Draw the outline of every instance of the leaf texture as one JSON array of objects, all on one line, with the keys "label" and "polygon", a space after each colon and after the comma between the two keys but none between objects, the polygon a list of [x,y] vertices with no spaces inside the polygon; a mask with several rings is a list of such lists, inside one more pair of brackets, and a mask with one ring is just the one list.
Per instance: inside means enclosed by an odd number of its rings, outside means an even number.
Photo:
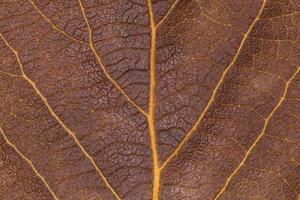
[{"label": "leaf texture", "polygon": [[100,0],[0,0],[0,200],[176,200],[296,200],[300,197],[300,0]]}]

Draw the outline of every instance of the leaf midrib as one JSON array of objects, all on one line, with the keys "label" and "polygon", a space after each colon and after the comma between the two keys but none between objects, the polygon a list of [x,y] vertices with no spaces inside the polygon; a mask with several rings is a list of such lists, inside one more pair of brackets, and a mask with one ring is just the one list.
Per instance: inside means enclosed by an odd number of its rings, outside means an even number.
[{"label": "leaf midrib", "polygon": [[[150,63],[150,80],[149,103],[149,108],[148,113],[146,112],[134,102],[110,75],[102,61],[100,56],[94,46],[92,38],[92,30],[90,26],[81,0],[79,0],[79,5],[88,28],[89,36],[89,42],[88,44],[93,52],[105,75],[111,82],[133,106],[147,118],[148,122],[153,164],[153,185],[152,200],[159,200],[159,195],[160,173],[167,165],[179,152],[200,124],[209,109],[214,101],[218,90],[230,70],[234,65],[246,41],[254,26],[259,19],[266,4],[266,0],[264,0],[260,9],[256,17],[251,24],[246,33],[243,34],[243,37],[238,49],[231,62],[226,68],[212,93],[212,95],[206,106],[193,126],[186,134],[174,151],[166,159],[160,167],[158,163],[158,155],[154,120],[155,106],[155,67],[156,33],[158,27],[163,23],[180,0],[176,0],[162,20],[155,24],[151,0],[147,0],[149,15],[151,32]],[[6,44],[15,54],[22,72],[23,78],[30,83],[30,84],[43,101],[51,114],[57,121],[68,133],[74,140],[88,159],[90,160],[107,186],[118,200],[122,200],[113,188],[94,160],[83,147],[73,131],[69,129],[57,115],[53,110],[46,99],[36,86],[34,82],[24,73],[22,64],[20,61],[17,51],[15,51],[1,35],[2,38]],[[299,68],[297,71],[287,83],[282,97],[279,102],[267,118],[261,133],[256,139],[255,141],[248,150],[240,164],[234,171],[226,181],[224,186],[214,199],[217,199],[225,190],[231,179],[237,172],[244,163],[250,153],[262,136],[272,115],[281,105],[286,95],[289,84],[299,71]],[[74,38],[58,28],[36,7],[34,3],[30,0],[34,7],[54,28],[72,39],[82,43],[83,42]]]}]

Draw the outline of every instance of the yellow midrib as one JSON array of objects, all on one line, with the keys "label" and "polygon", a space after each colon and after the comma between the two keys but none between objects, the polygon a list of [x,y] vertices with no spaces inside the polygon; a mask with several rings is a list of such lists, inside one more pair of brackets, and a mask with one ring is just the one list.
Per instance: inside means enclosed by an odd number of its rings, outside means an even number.
[{"label": "yellow midrib", "polygon": [[[152,200],[158,200],[159,198],[160,169],[158,161],[158,157],[155,128],[154,122],[155,102],[155,60],[156,38],[156,28],[164,21],[171,11],[175,6],[177,4],[178,0],[174,3],[167,13],[159,23],[155,25],[154,17],[151,0],[147,0],[148,6],[151,30],[151,37],[150,60],[150,81],[149,104],[149,109],[148,114],[130,98],[125,92],[110,75],[95,48],[93,43],[92,36],[92,30],[89,23],[81,0],[79,0],[79,4],[85,21],[88,29],[89,41],[88,45],[89,45],[96,58],[102,69],[105,75],[111,82],[133,106],[147,118],[149,129],[149,133],[152,153],[153,167],[153,189]],[[83,43],[82,41],[79,41],[68,34],[54,25],[51,20],[47,17],[40,11],[32,0],[29,0],[33,6],[44,19],[55,29],[74,40]],[[115,195],[117,199],[121,199],[114,191],[106,179],[106,183]]]},{"label": "yellow midrib", "polygon": [[[241,50],[252,29],[259,18],[267,0],[264,0],[261,8],[257,16],[244,35],[240,45],[232,61],[224,71],[214,90],[208,103],[193,127],[191,128],[177,147],[161,166],[159,167],[155,127],[154,121],[155,105],[155,73],[156,29],[165,19],[179,0],[176,0],[174,4],[163,19],[156,25],[155,24],[151,0],[147,0],[148,6],[151,30],[150,64],[150,74],[149,111],[147,113],[132,100],[109,74],[94,46],[92,39],[92,30],[88,22],[81,0],[79,0],[79,4],[88,28],[89,36],[89,45],[106,76],[113,84],[125,97],[129,102],[143,114],[146,116],[148,123],[150,140],[152,153],[153,167],[153,187],[152,200],[158,200],[159,198],[160,176],[161,172],[173,157],[174,158],[196,129],[213,102],[218,89],[225,78],[226,75],[236,61]],[[98,167],[92,157],[83,148],[73,132],[63,123],[50,106],[46,98],[41,93],[34,83],[28,78],[24,72],[17,53],[6,41],[1,34],[1,36],[9,48],[15,53],[23,74],[23,76],[32,86],[36,92],[41,98],[50,112],[63,128],[70,134],[86,156],[89,158],[104,181],[107,186],[112,192],[118,200],[122,200],[112,187],[102,172]],[[57,30],[74,40],[77,40],[55,26],[36,6],[32,0],[30,0],[36,10]],[[284,100],[280,99],[280,104]],[[277,105],[273,111],[277,109]],[[257,138],[258,141],[261,138]],[[287,88],[286,86],[285,95]],[[226,186],[224,188],[225,191]]]},{"label": "yellow midrib", "polygon": [[149,103],[149,114],[148,119],[149,133],[152,153],[153,171],[153,181],[152,200],[158,200],[159,198],[160,176],[160,172],[159,168],[158,157],[156,137],[155,126],[154,122],[155,106],[155,82],[156,84],[155,75],[155,64],[156,36],[156,28],[155,24],[154,17],[151,0],[147,0],[150,23],[151,35],[150,56],[150,82]]},{"label": "yellow midrib", "polygon": [[15,150],[21,157],[22,158],[28,163],[36,175],[43,183],[55,200],[59,200],[59,199],[50,187],[46,180],[45,181],[44,175],[43,177],[35,167],[31,161],[11,142],[5,134],[2,128],[0,126],[0,130],[1,134],[4,138],[5,142]]},{"label": "yellow midrib", "polygon": [[67,125],[65,125],[63,121],[57,115],[49,104],[47,99],[46,98],[40,91],[36,86],[34,82],[26,75],[23,68],[23,64],[22,64],[17,51],[8,43],[1,33],[0,32],[0,36],[5,43],[6,45],[15,55],[24,79],[30,84],[37,94],[39,96],[50,113],[56,120],[75,142],[79,148],[80,148],[83,153],[90,161],[96,170],[98,174],[102,179],[105,184],[110,190],[116,198],[117,200],[121,200],[121,199],[114,189],[112,187],[107,179],[94,160],[84,148],[73,132],[69,129]]}]

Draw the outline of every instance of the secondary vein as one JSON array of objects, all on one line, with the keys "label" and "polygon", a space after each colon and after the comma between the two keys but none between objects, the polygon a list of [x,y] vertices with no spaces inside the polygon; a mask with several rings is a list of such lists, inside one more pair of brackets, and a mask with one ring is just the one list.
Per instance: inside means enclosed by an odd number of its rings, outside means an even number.
[{"label": "secondary vein", "polygon": [[254,26],[259,19],[265,6],[267,0],[263,0],[263,2],[258,14],[251,24],[247,31],[244,35],[241,42],[239,47],[231,62],[230,63],[224,71],[214,90],[213,89],[212,95],[206,106],[193,126],[187,133],[184,137],[183,139],[176,148],[168,157],[160,168],[160,170],[163,170],[172,159],[178,154],[181,149],[191,136],[198,127],[209,109],[213,103],[217,94],[217,92],[224,80],[226,76],[230,70],[234,65],[246,41]]},{"label": "secondary vein", "polygon": [[58,31],[71,39],[77,42],[84,44],[86,44],[86,43],[73,37],[73,36],[67,33],[58,27],[45,15],[43,13],[36,5],[33,0],[29,0],[29,1],[37,12],[43,17],[41,18],[44,18],[53,28],[54,29]]},{"label": "secondary vein", "polygon": [[59,200],[59,199],[54,192],[50,187],[45,178],[45,177],[40,174],[40,173],[33,164],[31,160],[26,157],[15,145],[11,142],[5,134],[2,128],[0,126],[0,132],[1,134],[4,138],[5,142],[15,150],[21,157],[23,159],[29,164],[32,169],[39,179],[40,179],[51,194],[55,200]]},{"label": "secondary vein", "polygon": [[99,176],[101,177],[105,184],[110,190],[113,193],[117,200],[121,200],[121,199],[115,190],[114,190],[102,171],[98,166],[95,161],[89,154],[82,145],[78,139],[75,134],[60,118],[55,112],[50,105],[47,99],[40,91],[37,87],[35,83],[28,77],[24,71],[20,58],[17,51],[11,46],[3,36],[0,32],[0,36],[5,43],[6,45],[15,55],[21,71],[23,78],[28,82],[38,95],[45,105],[50,113],[69,135],[72,138],[83,153],[90,161],[96,170]]},{"label": "secondary vein", "polygon": [[167,12],[162,18],[155,26],[157,28],[163,24],[164,22],[168,17],[175,7],[176,7],[180,0],[175,0],[175,1],[171,6]]},{"label": "secondary vein", "polygon": [[94,43],[92,37],[92,29],[90,25],[86,14],[85,9],[81,1],[82,0],[79,0],[79,4],[85,21],[88,28],[89,41],[89,45],[97,60],[100,65],[100,66],[108,80],[112,83],[115,87],[127,100],[129,102],[140,112],[145,116],[147,117],[148,115],[140,106],[136,104],[134,100],[126,94],[126,93],[117,82],[112,78],[110,74],[107,70],[100,56],[96,50],[95,46],[94,48]]},{"label": "secondary vein", "polygon": [[284,91],[278,102],[274,108],[265,120],[263,127],[261,132],[252,144],[248,150],[245,154],[244,158],[242,160],[239,164],[234,170],[231,174],[226,180],[225,184],[217,194],[214,200],[217,200],[226,189],[228,185],[232,179],[238,172],[240,168],[244,165],[245,165],[245,162],[251,153],[254,148],[260,140],[264,135],[270,121],[270,120],[274,114],[282,104],[284,101],[286,97],[289,86],[292,81],[300,71],[300,66],[287,82],[285,85]]}]

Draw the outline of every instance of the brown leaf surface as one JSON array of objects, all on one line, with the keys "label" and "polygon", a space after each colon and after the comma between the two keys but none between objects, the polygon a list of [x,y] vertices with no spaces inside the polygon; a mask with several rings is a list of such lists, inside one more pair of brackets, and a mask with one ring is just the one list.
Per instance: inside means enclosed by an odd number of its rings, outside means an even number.
[{"label": "brown leaf surface", "polygon": [[99,0],[0,0],[0,200],[215,200],[296,200],[300,197],[300,0]]}]

